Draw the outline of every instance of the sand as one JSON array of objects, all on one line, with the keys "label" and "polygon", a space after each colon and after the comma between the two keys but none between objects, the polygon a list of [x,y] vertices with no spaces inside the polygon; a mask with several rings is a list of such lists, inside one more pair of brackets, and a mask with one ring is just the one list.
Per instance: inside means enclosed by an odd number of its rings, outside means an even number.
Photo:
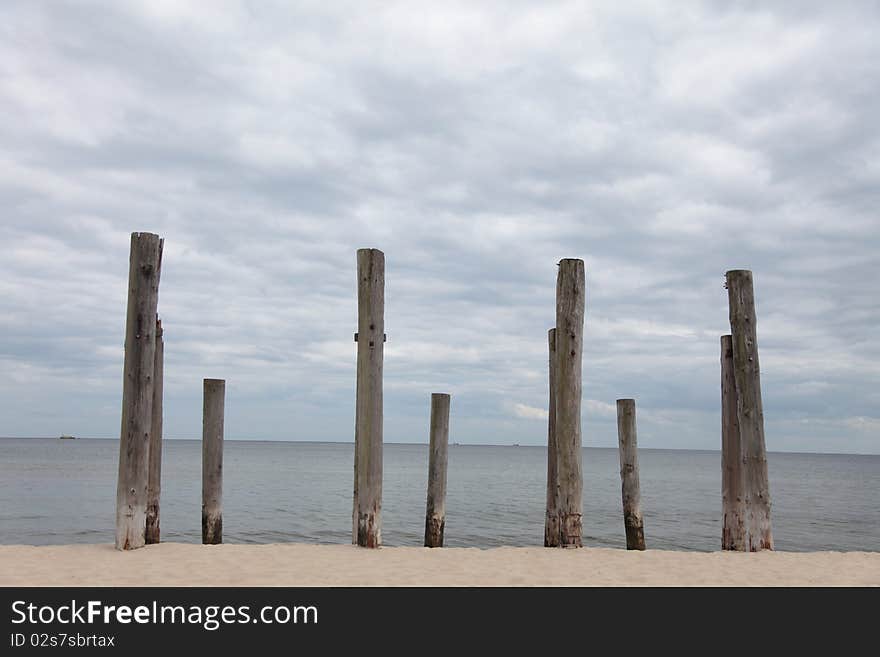
[{"label": "sand", "polygon": [[824,552],[802,553],[766,552],[753,554],[720,552],[706,553],[653,550],[632,553],[621,549],[589,548],[574,550],[508,547],[490,549],[393,547],[370,550],[344,545],[279,544],[267,545],[228,544],[215,546],[165,543],[127,552],[116,551],[112,545],[0,546],[0,586],[467,586],[880,586],[880,552]]}]

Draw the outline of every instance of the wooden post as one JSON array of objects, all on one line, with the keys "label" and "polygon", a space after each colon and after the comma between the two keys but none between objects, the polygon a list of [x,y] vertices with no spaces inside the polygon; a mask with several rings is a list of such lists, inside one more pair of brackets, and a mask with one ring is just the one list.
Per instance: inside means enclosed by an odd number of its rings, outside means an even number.
[{"label": "wooden post", "polygon": [[154,363],[153,392],[153,400],[149,450],[149,462],[145,540],[146,544],[155,544],[160,542],[160,504],[161,482],[163,402],[164,344],[161,320],[156,318],[156,341]]},{"label": "wooden post", "polygon": [[560,528],[558,508],[557,448],[556,437],[556,403],[555,399],[556,389],[556,328],[548,330],[549,360],[549,402],[548,425],[547,472],[546,505],[544,547],[558,547],[560,543]]},{"label": "wooden post", "polygon": [[125,344],[115,532],[115,547],[121,551],[142,547],[145,543],[149,454],[149,445],[152,417],[155,346],[155,327],[163,241],[155,234],[134,232],[131,238]]},{"label": "wooden post", "polygon": [[562,259],[559,264],[556,299],[556,354],[557,358],[556,411],[557,473],[559,489],[558,503],[561,547],[582,547],[582,492],[581,413],[583,333],[585,302],[585,276],[583,259]]},{"label": "wooden post", "polygon": [[[357,454],[358,450],[357,427],[357,421],[356,419],[355,436],[355,448],[353,468],[354,469],[353,484],[352,524],[352,544],[357,545],[358,512],[358,461]],[[357,394],[356,392],[356,409],[357,407]]]},{"label": "wooden post", "polygon": [[[358,503],[358,456],[359,444],[358,437],[359,417],[357,414],[360,407],[359,399],[360,386],[356,383],[356,412],[355,435],[355,448],[353,462],[353,493],[352,516],[352,544],[357,545],[357,540],[358,514],[359,510]],[[360,367],[360,359],[358,356],[358,372]],[[357,332],[354,336],[355,343],[357,341]],[[361,377],[357,374],[358,382]]]},{"label": "wooden post", "polygon": [[202,544],[222,544],[222,481],[225,397],[225,379],[203,379],[203,434],[202,457]]},{"label": "wooden post", "polygon": [[617,413],[620,467],[624,521],[626,537],[627,550],[645,550],[643,520],[640,505],[640,494],[635,399],[617,399]]},{"label": "wooden post", "polygon": [[429,462],[424,547],[443,547],[447,475],[447,458],[450,405],[450,395],[443,393],[432,393],[431,398]]},{"label": "wooden post", "polygon": [[773,546],[770,511],[771,507],[769,491],[757,341],[755,307],[752,273],[747,270],[731,270],[726,273],[729,303],[729,315],[731,327],[734,377],[736,392],[737,421],[742,453],[746,540],[749,551],[772,550]]},{"label": "wooden post", "polygon": [[356,412],[356,429],[355,433],[357,477],[355,495],[357,510],[356,543],[363,547],[379,547],[381,543],[381,510],[383,463],[383,370],[384,348],[384,295],[385,263],[383,251],[375,249],[359,249],[357,253],[358,273],[358,337]]},{"label": "wooden post", "polygon": [[722,445],[722,550],[744,551],[746,547],[744,520],[742,455],[737,416],[736,390],[733,363],[732,339],[730,335],[722,335],[721,339]]}]

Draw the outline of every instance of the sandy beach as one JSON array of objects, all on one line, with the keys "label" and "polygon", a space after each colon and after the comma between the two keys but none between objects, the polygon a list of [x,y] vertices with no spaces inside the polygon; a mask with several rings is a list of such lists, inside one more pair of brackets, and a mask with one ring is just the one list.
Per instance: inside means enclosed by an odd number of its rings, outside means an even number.
[{"label": "sandy beach", "polygon": [[117,552],[112,545],[0,546],[0,585],[5,586],[880,586],[880,552],[820,552],[804,553],[766,552],[754,554],[716,552],[708,553],[651,550],[639,552],[602,548],[586,548],[574,550],[510,547],[488,549],[393,547],[369,550],[346,545],[279,544],[265,545],[230,544],[214,546],[165,543],[127,552]]}]

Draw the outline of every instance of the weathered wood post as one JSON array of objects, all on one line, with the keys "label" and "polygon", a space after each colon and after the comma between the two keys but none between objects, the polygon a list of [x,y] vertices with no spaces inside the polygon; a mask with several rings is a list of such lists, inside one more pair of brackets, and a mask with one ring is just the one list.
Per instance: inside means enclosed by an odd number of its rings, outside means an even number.
[{"label": "weathered wood post", "polygon": [[544,547],[558,547],[560,542],[560,528],[558,506],[557,454],[556,431],[556,403],[555,399],[556,389],[556,328],[548,330],[549,358],[549,401],[548,424],[547,473],[546,505],[544,543]]},{"label": "weathered wood post", "polygon": [[124,357],[123,386],[115,529],[115,547],[121,551],[142,547],[145,543],[149,454],[149,443],[151,431],[155,350],[155,329],[163,240],[153,233],[131,233],[130,259]]},{"label": "weathered wood post", "polygon": [[646,550],[645,544],[642,513],[640,506],[640,493],[635,399],[617,399],[617,409],[620,467],[624,521],[626,537],[627,550]]},{"label": "weathered wood post", "polygon": [[[357,540],[358,514],[359,510],[358,503],[358,463],[357,454],[358,450],[357,429],[357,420],[356,418],[355,437],[355,449],[353,467],[354,471],[353,480],[353,493],[352,516],[352,544],[357,545]],[[357,392],[356,394],[356,409],[357,407]]]},{"label": "weathered wood post", "polygon": [[203,379],[203,433],[202,456],[202,544],[222,544],[222,484],[225,396],[225,379]]},{"label": "weathered wood post", "polygon": [[722,335],[721,340],[721,380],[722,402],[721,406],[722,430],[722,550],[744,551],[746,548],[743,501],[743,485],[742,456],[737,416],[736,388],[734,374],[732,341],[730,335]]},{"label": "weathered wood post", "polygon": [[361,547],[379,547],[381,543],[381,510],[383,463],[383,370],[384,348],[384,296],[385,264],[384,253],[377,249],[359,249],[357,253],[358,275],[358,336],[355,449],[356,479],[355,500],[357,511],[356,542]]},{"label": "weathered wood post", "polygon": [[450,395],[443,393],[432,393],[431,398],[429,460],[424,547],[442,547],[444,538],[449,426],[450,402]]},{"label": "weathered wood post", "polygon": [[581,424],[582,369],[583,333],[585,302],[585,276],[583,259],[562,259],[559,264],[556,299],[556,354],[557,358],[556,405],[556,425],[558,496],[561,547],[582,547],[582,447]]},{"label": "weathered wood post", "polygon": [[[357,545],[359,506],[358,508],[358,478],[359,474],[358,463],[358,451],[359,447],[358,434],[358,430],[359,420],[357,414],[359,407],[359,385],[356,384],[356,412],[355,435],[355,446],[353,462],[353,498],[352,509],[352,544]],[[358,333],[354,333],[354,341],[357,342]],[[359,359],[358,361],[358,369],[359,367]],[[358,374],[358,382],[360,378]]]},{"label": "weathered wood post", "polygon": [[163,397],[164,352],[163,332],[161,320],[156,318],[156,341],[154,363],[152,416],[149,446],[149,461],[145,539],[146,544],[155,544],[160,542],[160,505],[162,449]]},{"label": "weathered wood post", "polygon": [[754,291],[751,270],[730,270],[726,274],[732,342],[734,378],[736,391],[737,420],[742,452],[746,539],[749,551],[772,550],[773,546],[770,511],[771,507],[769,491],[757,341]]}]

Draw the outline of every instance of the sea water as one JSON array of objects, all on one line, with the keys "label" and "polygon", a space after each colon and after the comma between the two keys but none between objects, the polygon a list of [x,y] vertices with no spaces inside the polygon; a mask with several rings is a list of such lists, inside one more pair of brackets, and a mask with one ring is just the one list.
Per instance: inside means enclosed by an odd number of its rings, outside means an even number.
[{"label": "sea water", "polygon": [[[225,543],[305,542],[310,543],[350,543],[351,535],[353,443],[226,441],[224,454],[223,529]],[[113,543],[119,442],[115,440],[12,438],[0,439],[0,544]],[[773,533],[778,551],[840,550],[880,551],[880,456],[770,453],[768,457]],[[542,545],[546,488],[546,449],[542,447],[449,445],[445,545],[469,547]],[[704,551],[719,550],[721,531],[720,452],[642,449],[639,453],[642,502],[646,541],[649,548]],[[423,540],[427,474],[428,445],[386,444],[384,450],[382,533],[384,545],[421,545]],[[195,439],[164,441],[160,524],[163,541],[199,542],[201,538],[201,443]],[[625,548],[617,449],[586,448],[583,452],[584,545]]]}]

